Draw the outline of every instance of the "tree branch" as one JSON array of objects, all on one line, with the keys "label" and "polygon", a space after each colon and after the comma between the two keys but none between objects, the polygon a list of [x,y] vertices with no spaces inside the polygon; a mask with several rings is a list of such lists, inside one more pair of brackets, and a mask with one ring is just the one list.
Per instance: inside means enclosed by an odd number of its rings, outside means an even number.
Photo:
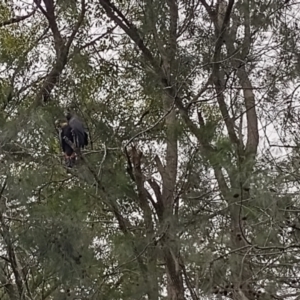
[{"label": "tree branch", "polygon": [[56,60],[50,72],[46,77],[39,91],[36,96],[36,105],[48,102],[51,92],[55,86],[68,60],[68,56],[70,47],[84,19],[85,14],[86,10],[85,0],[81,0],[81,12],[79,16],[78,20],[66,44],[65,43],[58,28],[54,11],[54,5],[53,0],[44,0],[46,11],[39,5],[37,0],[35,0],[40,9],[45,16],[48,20],[50,28],[53,34],[55,48],[56,54]]},{"label": "tree branch", "polygon": [[244,66],[239,68],[237,72],[243,91],[245,102],[247,122],[247,141],[245,150],[246,154],[255,156],[257,152],[257,148],[259,143],[258,122],[255,104],[255,98],[251,82],[247,74]]},{"label": "tree branch", "polygon": [[[258,123],[256,110],[255,103],[255,98],[252,85],[244,65],[237,69],[237,76],[239,77],[240,83],[243,89],[246,110],[247,124],[247,141],[245,149],[246,153],[254,156],[256,155],[259,142]],[[245,8],[244,19],[245,17],[244,25],[245,31],[242,54],[242,59],[244,60],[248,54],[250,50],[251,42],[250,19],[250,12],[249,1],[246,1],[247,5]]]},{"label": "tree branch", "polygon": [[217,38],[216,44],[213,57],[213,79],[216,91],[218,104],[228,132],[229,137],[232,143],[236,144],[239,149],[240,145],[239,140],[235,132],[234,121],[230,118],[224,96],[225,87],[224,80],[221,75],[220,71],[221,63],[221,50],[227,26],[228,26],[232,9],[233,8],[234,0],[230,0],[228,5],[226,11],[220,34]]},{"label": "tree branch", "polygon": [[[125,16],[112,4],[109,1],[105,0],[99,0],[100,3],[106,12],[108,16],[109,17],[122,29],[123,29],[126,34],[134,41],[145,57],[151,64],[154,68],[156,72],[161,69],[159,67],[153,56],[147,47],[146,47],[135,26],[127,20]],[[117,15],[114,14],[116,13]]]},{"label": "tree branch", "polygon": [[[24,290],[24,280],[21,267],[17,257],[15,251],[10,233],[9,227],[8,226],[5,222],[3,215],[6,209],[6,205],[3,201],[2,196],[7,185],[7,182],[5,181],[1,189],[0,198],[0,205],[1,207],[0,212],[1,234],[5,243],[7,251],[7,253],[13,273],[20,297],[23,298]],[[29,294],[31,293],[28,290]]]},{"label": "tree branch", "polygon": [[0,22],[0,28],[5,26],[14,24],[22,21],[29,18],[30,17],[34,15],[38,8],[39,7],[35,7],[33,10],[33,11],[26,15],[22,16],[18,16],[2,22]]},{"label": "tree branch", "polygon": [[170,59],[174,61],[175,57],[177,46],[177,36],[178,16],[178,6],[176,2],[176,0],[167,0],[167,3],[169,7],[170,20],[169,39],[169,51]]},{"label": "tree branch", "polygon": [[189,109],[191,105],[197,102],[198,102],[198,101],[202,94],[206,91],[208,87],[212,82],[212,78],[213,78],[212,74],[211,74],[204,85],[199,91],[193,98],[193,99],[189,101],[189,102],[186,106],[187,109]]},{"label": "tree branch", "polygon": [[[202,137],[201,136],[201,132],[197,126],[193,122],[190,118],[188,113],[188,109],[184,106],[180,98],[178,97],[174,87],[170,86],[170,84],[157,63],[154,58],[149,49],[146,47],[135,26],[128,21],[123,14],[108,1],[106,0],[98,0],[106,12],[108,16],[113,21],[127,34],[138,47],[144,55],[145,59],[149,61],[161,81],[162,86],[164,87],[167,94],[173,100],[186,124],[194,135],[196,136],[199,142],[199,146],[201,151],[204,155],[210,159],[210,153],[215,151],[208,145],[204,146]],[[224,19],[223,27],[225,28],[228,23],[230,18],[230,13],[234,2],[235,1],[231,0],[231,5],[228,5],[226,15]],[[222,44],[222,37],[218,39],[218,41],[215,50],[220,52]],[[157,165],[162,176],[165,176],[165,171],[161,163]],[[223,178],[222,182],[223,184],[224,179],[222,174],[218,170],[214,170],[219,174],[219,179]],[[172,112],[172,109],[165,114],[167,115]],[[132,138],[130,141],[134,140]],[[156,160],[157,163],[157,157]]]},{"label": "tree branch", "polygon": [[157,182],[153,179],[149,179],[147,182],[151,187],[154,192],[156,199],[157,202],[155,203],[153,203],[155,209],[159,220],[162,221],[164,207],[163,205],[162,196],[161,192],[160,187]]},{"label": "tree branch", "polygon": [[55,46],[56,54],[58,55],[61,50],[62,45],[64,44],[63,39],[57,25],[55,13],[54,8],[54,4],[53,0],[43,0],[44,4],[45,4],[46,10],[41,6],[40,1],[36,0],[34,0],[40,10],[47,19],[51,30],[53,34]]},{"label": "tree branch", "polygon": [[78,20],[73,30],[71,35],[68,40],[66,46],[67,49],[69,49],[79,29],[83,22],[86,11],[86,5],[85,0],[81,0],[81,12],[79,16]]}]

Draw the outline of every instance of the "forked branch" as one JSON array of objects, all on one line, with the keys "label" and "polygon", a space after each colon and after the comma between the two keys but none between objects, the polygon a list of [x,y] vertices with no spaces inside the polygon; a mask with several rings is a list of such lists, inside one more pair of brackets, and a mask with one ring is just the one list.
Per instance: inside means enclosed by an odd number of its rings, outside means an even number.
[{"label": "forked branch", "polygon": [[35,7],[33,10],[33,11],[26,15],[22,16],[17,16],[5,21],[0,22],[0,28],[6,26],[11,25],[17,23],[18,23],[27,19],[34,15],[38,8],[39,7]]},{"label": "forked branch", "polygon": [[48,102],[52,91],[59,79],[59,77],[64,69],[68,61],[68,56],[71,45],[80,27],[83,22],[86,11],[86,5],[85,0],[81,0],[81,11],[76,24],[69,39],[65,43],[63,38],[58,28],[57,20],[55,14],[54,4],[53,0],[44,0],[46,10],[40,5],[39,1],[35,0],[40,10],[44,15],[47,19],[53,35],[56,54],[56,59],[54,64],[51,70],[48,74],[44,80],[40,89],[36,96],[36,105],[42,104]]}]

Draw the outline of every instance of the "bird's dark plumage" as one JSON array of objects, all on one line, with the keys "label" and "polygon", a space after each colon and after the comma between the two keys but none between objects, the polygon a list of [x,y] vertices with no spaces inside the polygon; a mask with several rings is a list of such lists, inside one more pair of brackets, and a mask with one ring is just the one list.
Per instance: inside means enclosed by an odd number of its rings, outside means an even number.
[{"label": "bird's dark plumage", "polygon": [[58,129],[60,144],[65,156],[66,165],[72,168],[76,160],[76,155],[78,150],[82,149],[88,145],[88,135],[84,128],[82,123],[77,117],[72,115],[68,112],[66,115],[67,122],[61,122],[57,121],[56,124],[57,129]]},{"label": "bird's dark plumage", "polygon": [[74,165],[76,156],[75,157],[75,152],[70,143],[74,144],[74,140],[71,127],[66,123],[60,123],[58,127],[59,138],[61,147],[65,155],[65,160],[66,164],[68,167],[72,167]]},{"label": "bird's dark plumage", "polygon": [[68,112],[66,115],[67,121],[68,119],[68,124],[71,128],[73,135],[74,139],[74,143],[77,149],[78,148],[83,148],[88,145],[88,136],[81,121],[75,116]]},{"label": "bird's dark plumage", "polygon": [[65,138],[66,138],[72,143],[74,143],[74,141],[71,128],[66,122],[61,128],[59,135],[60,140],[62,149],[64,153],[68,156],[70,156],[72,155],[74,151],[73,149],[66,140]]}]

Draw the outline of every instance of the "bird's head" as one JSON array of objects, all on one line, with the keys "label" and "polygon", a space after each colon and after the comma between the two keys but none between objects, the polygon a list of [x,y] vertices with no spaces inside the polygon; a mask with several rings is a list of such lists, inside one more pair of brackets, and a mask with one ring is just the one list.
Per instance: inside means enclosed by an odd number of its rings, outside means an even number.
[{"label": "bird's head", "polygon": [[66,121],[64,120],[59,120],[59,119],[55,121],[55,127],[58,129],[60,129],[68,125]]}]

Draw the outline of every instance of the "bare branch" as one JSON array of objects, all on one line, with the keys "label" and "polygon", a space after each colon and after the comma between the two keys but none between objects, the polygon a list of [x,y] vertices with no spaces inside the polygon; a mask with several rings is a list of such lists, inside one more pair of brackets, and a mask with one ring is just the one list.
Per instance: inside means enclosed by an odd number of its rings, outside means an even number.
[{"label": "bare branch", "polygon": [[40,10],[44,15],[47,19],[51,30],[53,34],[55,46],[57,56],[60,52],[63,44],[64,44],[63,39],[57,25],[55,13],[54,8],[54,4],[53,0],[43,0],[44,4],[45,4],[46,10],[44,10],[40,3],[40,1],[36,0],[35,1],[35,2]]},{"label": "bare branch", "polygon": [[79,47],[79,51],[80,50],[90,47],[88,46],[93,46],[96,42],[107,36],[109,34],[113,32],[113,31],[117,26],[116,24],[114,27],[110,28],[104,33],[99,36],[93,40]]},{"label": "bare branch", "polygon": [[86,5],[85,0],[81,0],[81,12],[79,16],[78,20],[73,30],[71,35],[68,40],[66,46],[67,49],[69,49],[79,29],[83,22],[86,11]]},{"label": "bare branch", "polygon": [[53,0],[44,0],[46,11],[38,4],[39,8],[46,17],[48,19],[49,25],[52,31],[53,35],[56,53],[56,60],[50,72],[46,77],[39,91],[36,96],[36,106],[40,103],[45,103],[49,100],[50,94],[53,89],[58,81],[59,77],[68,61],[68,56],[70,47],[83,21],[86,10],[85,0],[81,0],[81,12],[79,16],[78,20],[66,44],[65,43],[58,28],[54,11],[54,5]]},{"label": "bare branch", "polygon": [[146,182],[148,182],[155,194],[155,195],[157,202],[155,203],[154,204],[155,209],[159,219],[162,220],[163,212],[164,207],[163,206],[162,196],[160,188],[157,182],[153,179],[150,179]]},{"label": "bare branch", "polygon": [[106,12],[109,17],[121,28],[122,28],[127,35],[133,40],[142,52],[147,60],[149,61],[156,71],[160,70],[159,65],[155,62],[154,58],[149,49],[145,46],[144,42],[140,36],[135,26],[126,19],[126,18],[113,4],[106,0],[99,0],[100,3]]},{"label": "bare branch", "polygon": [[160,174],[162,178],[163,180],[165,176],[165,170],[163,165],[158,155],[156,155],[154,159],[155,160],[158,171]]},{"label": "bare branch", "polygon": [[18,16],[2,22],[0,22],[0,28],[5,26],[10,25],[21,22],[22,21],[29,18],[29,17],[33,16],[38,8],[39,7],[35,7],[33,10],[33,11],[26,15],[22,16]]},{"label": "bare branch", "polygon": [[239,138],[236,136],[234,122],[230,117],[228,111],[224,96],[224,92],[225,88],[224,79],[221,75],[220,70],[221,62],[220,64],[221,56],[221,50],[227,26],[229,23],[230,17],[234,2],[234,0],[230,0],[225,14],[223,23],[220,34],[217,38],[216,44],[213,57],[213,79],[216,91],[218,104],[228,132],[230,140],[240,148]]},{"label": "bare branch", "polygon": [[212,82],[213,77],[214,76],[210,75],[205,84],[193,98],[193,99],[189,101],[189,102],[186,106],[187,109],[189,109],[192,104],[196,103],[203,93],[207,90],[208,87]]},{"label": "bare branch", "polygon": [[215,14],[211,7],[210,7],[206,1],[207,0],[200,0],[201,3],[205,8],[207,12],[211,18],[212,22],[215,17]]},{"label": "bare branch", "polygon": [[255,104],[255,98],[250,80],[246,72],[245,67],[238,68],[237,74],[239,78],[242,88],[243,86],[243,91],[244,95],[246,111],[247,123],[247,141],[245,150],[247,154],[256,155],[259,141],[258,124],[256,109]]},{"label": "bare branch", "polygon": [[181,264],[180,262],[183,272],[183,273],[187,287],[190,292],[192,299],[193,300],[199,300],[199,298],[196,293],[195,290],[195,288],[192,283],[189,277],[184,263],[182,257],[180,257]]},{"label": "bare branch", "polygon": [[200,3],[200,0],[198,0],[195,5],[194,0],[193,2],[192,0],[193,4],[189,3],[186,5],[190,5],[193,7],[190,10],[190,11],[185,18],[182,25],[178,28],[177,38],[179,38],[182,34],[186,32],[187,29],[191,23],[194,17],[194,15]]},{"label": "bare branch", "polygon": [[[247,134],[246,153],[252,155],[256,155],[259,142],[258,123],[256,110],[255,103],[255,98],[252,85],[244,65],[237,69],[237,76],[239,77],[240,83],[243,89],[246,110],[247,124]],[[245,30],[245,34],[243,44],[242,56],[241,59],[245,59],[250,50],[251,42],[250,19],[250,12],[249,1],[246,1],[245,14],[244,12],[245,19],[244,24]]]}]

